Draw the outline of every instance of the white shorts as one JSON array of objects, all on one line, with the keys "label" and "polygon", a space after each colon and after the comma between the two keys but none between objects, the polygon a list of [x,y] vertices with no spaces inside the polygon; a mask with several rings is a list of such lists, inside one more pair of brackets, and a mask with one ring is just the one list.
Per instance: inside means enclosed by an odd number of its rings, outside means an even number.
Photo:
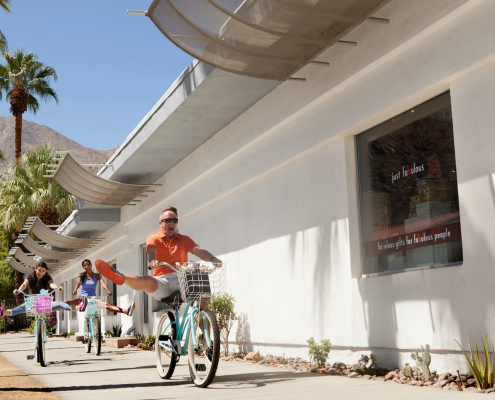
[{"label": "white shorts", "polygon": [[176,271],[162,276],[153,277],[156,281],[158,286],[156,291],[149,294],[154,298],[159,301],[163,298],[170,296],[174,291],[180,291],[179,281]]}]

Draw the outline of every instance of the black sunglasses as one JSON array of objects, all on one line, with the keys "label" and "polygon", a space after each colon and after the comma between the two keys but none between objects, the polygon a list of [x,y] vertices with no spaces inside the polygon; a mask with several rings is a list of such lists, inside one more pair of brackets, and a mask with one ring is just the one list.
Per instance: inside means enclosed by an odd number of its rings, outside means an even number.
[{"label": "black sunglasses", "polygon": [[173,223],[177,224],[178,223],[178,219],[176,218],[168,218],[166,219],[161,219],[160,221],[164,223]]}]

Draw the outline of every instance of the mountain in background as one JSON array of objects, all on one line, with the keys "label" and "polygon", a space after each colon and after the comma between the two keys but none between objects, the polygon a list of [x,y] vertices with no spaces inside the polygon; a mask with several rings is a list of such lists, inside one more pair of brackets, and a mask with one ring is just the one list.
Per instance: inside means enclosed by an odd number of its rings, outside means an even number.
[{"label": "mountain in background", "polygon": [[[23,119],[22,128],[22,154],[24,154],[30,149],[37,146],[50,143],[55,151],[70,151],[71,155],[81,164],[94,164],[103,162],[109,159],[115,150],[97,150],[85,147],[46,126],[37,124],[33,122]],[[14,127],[15,121],[15,117],[0,117],[0,149],[7,161],[3,162],[0,161],[0,178],[5,178],[8,166],[15,161],[14,147],[15,131]],[[90,167],[85,168],[93,172],[96,168]]]}]

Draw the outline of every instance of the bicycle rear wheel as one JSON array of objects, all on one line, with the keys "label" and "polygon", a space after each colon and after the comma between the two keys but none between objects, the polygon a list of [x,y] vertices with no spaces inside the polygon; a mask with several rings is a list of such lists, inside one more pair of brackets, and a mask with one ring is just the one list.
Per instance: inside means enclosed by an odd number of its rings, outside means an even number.
[{"label": "bicycle rear wheel", "polygon": [[43,321],[39,320],[37,324],[37,340],[38,358],[39,362],[42,367],[46,367],[45,348],[45,340],[44,325]]},{"label": "bicycle rear wheel", "polygon": [[[176,325],[171,323],[175,321],[175,318],[172,312],[166,312],[161,317],[158,324],[155,337],[155,345],[156,365],[159,376],[163,379],[169,379],[174,372],[177,360],[177,355],[171,351],[159,345],[160,336],[167,335],[170,339],[175,340],[177,336]],[[170,343],[169,338],[166,342]]]},{"label": "bicycle rear wheel", "polygon": [[101,351],[101,321],[99,317],[94,317],[93,322],[93,340],[94,350],[96,355],[100,355]]},{"label": "bicycle rear wheel", "polygon": [[84,336],[84,337],[86,353],[90,353],[91,349],[91,344],[90,327],[90,323],[91,321],[89,318],[85,319]]},{"label": "bicycle rear wheel", "polygon": [[[191,328],[188,347],[188,353],[189,369],[191,377],[195,385],[199,387],[206,388],[214,379],[218,365],[220,354],[220,336],[217,321],[212,311],[208,309],[203,309],[194,316],[194,333]],[[207,330],[210,342],[210,347],[206,339],[205,330]],[[198,342],[195,348],[193,341],[193,334]]]}]

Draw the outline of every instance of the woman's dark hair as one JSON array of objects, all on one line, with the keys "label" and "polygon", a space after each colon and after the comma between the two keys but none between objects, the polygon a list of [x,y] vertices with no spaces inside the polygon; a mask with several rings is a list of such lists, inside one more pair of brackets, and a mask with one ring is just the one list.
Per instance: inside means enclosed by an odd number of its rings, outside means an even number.
[{"label": "woman's dark hair", "polygon": [[32,274],[29,280],[29,286],[31,290],[31,291],[34,295],[38,290],[37,289],[38,286],[40,289],[47,288],[48,286],[48,281],[51,279],[47,272],[39,281],[36,273],[36,269],[40,268],[44,268],[48,272],[48,268],[46,263],[42,261],[39,261],[36,265],[35,270]]},{"label": "woman's dark hair", "polygon": [[[84,282],[87,278],[87,274],[85,270],[83,274],[82,272],[81,278],[82,276],[82,282]],[[84,268],[84,265],[86,262],[90,264],[92,267],[92,264],[90,260],[89,259],[85,259],[82,261],[82,265]]]}]

